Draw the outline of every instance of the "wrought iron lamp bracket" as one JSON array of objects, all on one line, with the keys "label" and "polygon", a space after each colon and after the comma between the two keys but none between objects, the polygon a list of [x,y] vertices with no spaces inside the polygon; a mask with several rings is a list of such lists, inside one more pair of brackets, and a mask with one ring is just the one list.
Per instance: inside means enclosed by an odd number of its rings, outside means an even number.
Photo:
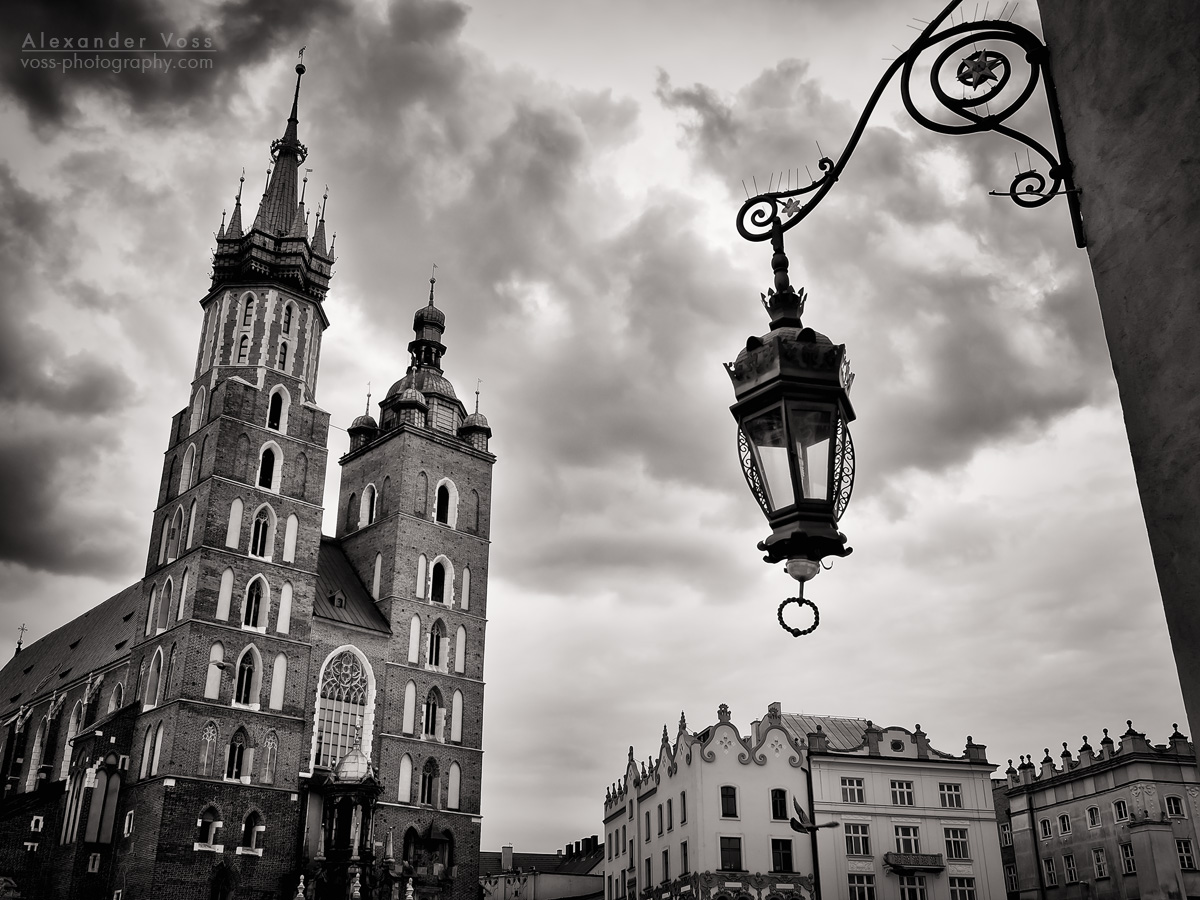
[{"label": "wrought iron lamp bracket", "polygon": [[[757,242],[771,239],[774,230],[787,231],[805,218],[832,189],[848,163],[887,85],[901,71],[900,89],[904,106],[915,122],[932,131],[950,136],[995,131],[1024,145],[1048,164],[1047,176],[1032,167],[1015,175],[1007,192],[991,192],[1026,208],[1041,207],[1059,194],[1066,196],[1077,246],[1087,246],[1082,217],[1048,58],[1048,50],[1038,37],[1024,27],[1005,20],[965,21],[939,30],[962,0],[953,0],[926,27],[912,45],[893,61],[875,88],[838,160],[825,156],[817,162],[822,175],[805,187],[757,194],[744,202],[737,216],[737,229],[745,239]],[[923,53],[948,41],[935,60],[930,72],[931,89],[938,102],[963,120],[951,125],[927,117],[913,102],[911,90],[915,64]],[[1031,98],[1040,79],[1043,83],[1054,137],[1054,152],[1036,140],[1004,123]],[[1013,68],[1008,55],[981,43],[1013,44],[1024,52],[1029,68],[1027,83],[1008,100],[1000,95],[1012,87]],[[962,99],[950,96],[939,81],[942,70],[955,59],[959,59],[955,79],[965,87]],[[997,111],[992,112],[992,101],[1004,101]],[[960,58],[967,47],[974,51]]]}]

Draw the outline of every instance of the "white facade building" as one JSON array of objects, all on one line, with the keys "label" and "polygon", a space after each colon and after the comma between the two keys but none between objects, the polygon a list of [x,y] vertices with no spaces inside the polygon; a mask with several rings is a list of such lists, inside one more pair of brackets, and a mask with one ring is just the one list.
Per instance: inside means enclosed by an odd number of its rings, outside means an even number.
[{"label": "white facade building", "polygon": [[743,737],[722,704],[716,724],[693,733],[682,718],[673,744],[664,728],[658,754],[639,766],[631,748],[624,777],[608,789],[605,804],[605,900],[808,900],[823,897],[856,900],[999,900],[1005,896],[990,777],[996,767],[986,761],[985,748],[969,739],[962,757],[933,749],[921,729],[881,728],[864,719],[784,714],[775,702]]}]

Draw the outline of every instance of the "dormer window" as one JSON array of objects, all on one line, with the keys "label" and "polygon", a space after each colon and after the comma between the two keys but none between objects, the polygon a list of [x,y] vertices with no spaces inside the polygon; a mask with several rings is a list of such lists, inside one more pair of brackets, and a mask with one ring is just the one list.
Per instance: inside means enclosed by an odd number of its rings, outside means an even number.
[{"label": "dormer window", "polygon": [[328,597],[330,603],[334,608],[341,609],[345,608],[346,600],[344,593],[340,591],[338,591]]}]

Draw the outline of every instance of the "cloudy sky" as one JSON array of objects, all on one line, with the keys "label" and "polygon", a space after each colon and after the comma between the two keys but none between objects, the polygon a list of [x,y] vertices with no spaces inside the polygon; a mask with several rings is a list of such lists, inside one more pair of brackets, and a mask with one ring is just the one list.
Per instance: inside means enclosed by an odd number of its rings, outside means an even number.
[{"label": "cloudy sky", "polygon": [[[855,552],[809,586],[823,616],[816,634],[795,640],[779,629],[774,610],[795,584],[754,549],[768,531],[739,471],[725,362],[768,325],[757,297],[770,283],[769,248],[740,240],[733,221],[747,183],[839,153],[881,71],[942,4],[936,0],[658,0],[374,0],[78,3],[17,0],[0,23],[0,410],[0,619],[13,642],[23,621],[34,640],[141,576],[170,416],[186,405],[214,234],[246,168],[248,197],[262,189],[269,142],[284,130],[297,47],[308,45],[299,120],[316,195],[329,184],[328,221],[339,237],[318,398],[342,428],[404,371],[413,310],[423,302],[432,263],[447,324],[445,370],[467,401],[481,378],[482,408],[494,428],[495,471],[485,724],[484,847],[547,850],[600,831],[604,788],[620,776],[629,744],[642,759],[656,750],[663,724],[708,725],[723,701],[743,728],[777,699],[787,711],[857,716],[925,730],[938,748],[958,752],[970,733],[995,762],[1134,725],[1160,742],[1184,716],[1087,257],[1075,248],[1064,203],[1029,212],[986,194],[1010,183],[1014,145],[1000,137],[946,138],[918,129],[890,90],[841,181],[818,210],[787,236],[793,281],[810,292],[806,323],[847,345],[854,366],[858,481],[842,525]],[[211,70],[191,72],[34,72],[18,50],[26,32],[212,37]],[[345,433],[334,430],[325,503],[333,506]],[[1023,124],[1045,133],[1040,94]],[[1038,30],[1036,6],[1023,2],[1015,19]]]}]

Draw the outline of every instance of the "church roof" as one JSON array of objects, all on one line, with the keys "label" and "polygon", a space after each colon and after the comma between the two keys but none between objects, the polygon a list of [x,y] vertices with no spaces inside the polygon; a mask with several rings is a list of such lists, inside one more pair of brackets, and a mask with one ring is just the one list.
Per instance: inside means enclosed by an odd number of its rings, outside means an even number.
[{"label": "church roof", "polygon": [[316,594],[314,599],[313,610],[315,616],[384,633],[390,635],[390,626],[358,576],[338,541],[333,538],[322,536],[318,559],[318,572]]},{"label": "church roof", "polygon": [[13,657],[0,671],[0,684],[3,694],[0,698],[0,716],[6,717],[21,706],[43,697],[87,674],[128,657],[130,646],[145,624],[145,613],[140,582],[128,587],[27,647]]}]

